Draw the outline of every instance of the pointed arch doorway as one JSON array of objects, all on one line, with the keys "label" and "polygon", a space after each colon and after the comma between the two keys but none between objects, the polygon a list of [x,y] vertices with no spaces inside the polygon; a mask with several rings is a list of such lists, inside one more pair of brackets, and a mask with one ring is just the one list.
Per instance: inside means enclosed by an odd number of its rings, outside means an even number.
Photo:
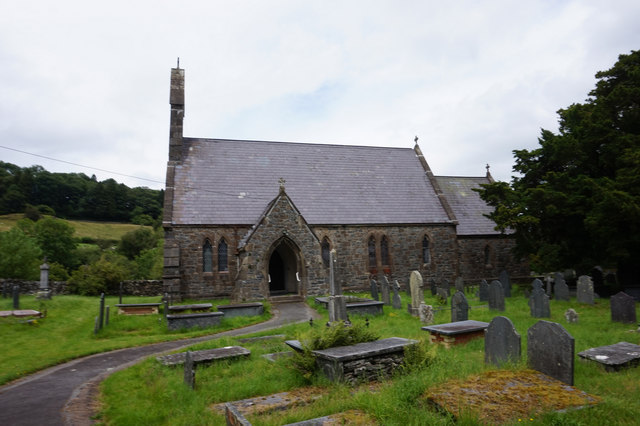
[{"label": "pointed arch doorway", "polygon": [[299,251],[295,245],[289,239],[282,239],[273,249],[269,258],[269,268],[268,272],[269,282],[269,292],[271,296],[291,294],[298,294],[299,290],[299,283],[301,272],[299,266],[301,263],[298,255]]}]

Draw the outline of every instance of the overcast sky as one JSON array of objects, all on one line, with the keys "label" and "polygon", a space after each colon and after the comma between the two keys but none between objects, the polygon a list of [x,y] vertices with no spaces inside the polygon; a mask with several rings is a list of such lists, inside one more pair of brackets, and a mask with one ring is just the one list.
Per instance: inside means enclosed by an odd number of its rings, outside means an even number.
[{"label": "overcast sky", "polygon": [[[130,186],[163,187],[168,149],[169,121],[169,78],[178,56],[186,74],[185,136],[358,145],[412,147],[415,135],[435,175],[482,176],[488,163],[496,180],[511,181],[514,149],[536,148],[541,128],[557,131],[557,110],[585,100],[595,84],[595,72],[611,68],[620,54],[640,49],[640,2],[636,0],[514,1],[350,0],[169,1],[63,1],[0,0],[0,146],[0,160],[24,167],[38,164],[50,171],[95,174],[99,180],[113,178]],[[63,163],[10,150],[5,147],[68,162]],[[89,166],[103,171],[68,164]],[[151,181],[121,176],[130,175]]]}]

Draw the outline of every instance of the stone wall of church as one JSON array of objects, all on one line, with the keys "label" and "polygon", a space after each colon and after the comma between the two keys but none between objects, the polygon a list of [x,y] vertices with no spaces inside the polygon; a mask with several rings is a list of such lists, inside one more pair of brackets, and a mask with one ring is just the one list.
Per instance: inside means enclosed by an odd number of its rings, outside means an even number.
[{"label": "stone wall of church", "polygon": [[[530,271],[527,261],[517,262],[513,256],[512,251],[515,246],[515,239],[497,236],[495,237],[459,237],[458,241],[460,256],[460,273],[467,283],[473,284],[475,282],[477,285],[483,279],[489,281],[497,278],[502,270],[507,270],[512,278],[523,277],[528,277]],[[485,254],[485,247],[488,247],[488,260]]]},{"label": "stone wall of church", "polygon": [[[165,291],[171,293],[173,297],[178,299],[191,298],[199,299],[212,298],[227,298],[231,297],[235,284],[235,280],[238,270],[238,262],[236,252],[239,240],[248,232],[249,227],[209,226],[191,226],[187,227],[173,227],[170,232],[165,234],[166,239],[168,234],[170,238],[165,240]],[[227,271],[220,271],[218,263],[218,247],[223,238],[228,248],[227,262]],[[204,272],[203,246],[208,239],[212,247],[212,265],[211,272]]]},{"label": "stone wall of church", "polygon": [[[343,289],[369,291],[371,277],[379,281],[384,274],[392,281],[398,279],[402,289],[407,288],[411,271],[416,270],[420,271],[426,283],[431,278],[439,281],[446,278],[452,281],[457,276],[458,264],[458,252],[454,225],[413,225],[399,226],[316,226],[312,228],[320,241],[328,237],[331,248],[336,250],[337,256],[336,278],[341,284]],[[377,264],[374,268],[369,263],[368,243],[372,235],[376,242],[376,252]],[[387,237],[389,249],[389,265],[383,265],[381,261],[381,243],[383,236]],[[426,234],[430,242],[430,254],[428,263],[423,262],[423,240]]]}]

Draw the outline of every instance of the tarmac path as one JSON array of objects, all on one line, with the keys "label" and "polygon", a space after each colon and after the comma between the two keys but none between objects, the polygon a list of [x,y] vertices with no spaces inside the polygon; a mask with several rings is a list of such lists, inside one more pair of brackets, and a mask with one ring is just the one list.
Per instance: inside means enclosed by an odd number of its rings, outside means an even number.
[{"label": "tarmac path", "polygon": [[33,425],[88,425],[93,424],[91,417],[97,410],[96,400],[99,384],[110,374],[133,365],[150,356],[184,348],[193,344],[226,336],[238,336],[276,328],[287,324],[307,321],[311,318],[318,319],[319,315],[305,304],[300,302],[272,304],[273,317],[268,321],[239,329],[231,330],[207,336],[122,349],[79,358],[66,363],[49,368],[4,386],[0,387],[0,425],[12,426]]}]

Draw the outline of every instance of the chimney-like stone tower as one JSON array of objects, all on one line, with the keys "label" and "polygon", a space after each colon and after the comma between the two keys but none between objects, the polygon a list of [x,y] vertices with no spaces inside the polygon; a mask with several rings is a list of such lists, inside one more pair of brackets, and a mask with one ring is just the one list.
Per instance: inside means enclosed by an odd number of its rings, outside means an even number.
[{"label": "chimney-like stone tower", "polygon": [[163,227],[165,231],[164,258],[163,284],[164,292],[169,294],[175,300],[180,300],[180,248],[172,229],[173,221],[173,211],[174,191],[175,169],[182,161],[184,106],[184,69],[180,69],[178,61],[177,67],[171,69],[170,95],[170,103],[171,107],[170,120],[169,157],[167,164],[166,185],[164,199]]}]

